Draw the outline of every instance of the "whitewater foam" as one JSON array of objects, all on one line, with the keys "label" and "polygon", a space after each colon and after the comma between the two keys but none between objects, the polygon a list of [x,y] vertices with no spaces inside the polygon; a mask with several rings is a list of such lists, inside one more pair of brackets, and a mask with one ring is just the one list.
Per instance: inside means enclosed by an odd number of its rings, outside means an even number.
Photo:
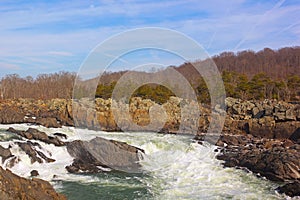
[{"label": "whitewater foam", "polygon": [[[215,151],[216,147],[208,144],[204,145],[200,145],[192,142],[192,137],[187,135],[167,135],[151,133],[125,132],[127,133],[95,131],[83,129],[76,129],[72,127],[52,128],[47,128],[40,126],[35,126],[24,124],[15,124],[13,125],[0,125],[0,130],[2,134],[10,127],[20,130],[25,130],[32,127],[51,135],[57,132],[66,134],[68,138],[62,141],[85,140],[90,140],[96,137],[101,137],[125,142],[145,150],[144,158],[140,163],[144,171],[144,175],[139,175],[129,174],[124,177],[114,177],[114,174],[97,176],[75,175],[68,173],[65,168],[72,163],[73,159],[68,153],[66,147],[58,147],[38,141],[33,141],[39,143],[42,147],[40,150],[47,156],[56,160],[54,163],[31,163],[30,158],[13,142],[25,140],[15,138],[10,141],[4,141],[0,144],[5,147],[11,146],[12,154],[16,155],[21,161],[10,169],[15,173],[22,176],[29,177],[31,170],[38,170],[40,178],[51,181],[57,189],[64,191],[64,185],[61,181],[67,181],[85,184],[91,184],[97,188],[109,187],[113,190],[117,188],[137,188],[144,187],[152,194],[154,199],[282,199],[284,197],[275,193],[274,189],[279,185],[263,179],[257,178],[254,174],[232,168],[223,168],[222,161],[217,160]],[[137,180],[137,183],[131,180]]]}]

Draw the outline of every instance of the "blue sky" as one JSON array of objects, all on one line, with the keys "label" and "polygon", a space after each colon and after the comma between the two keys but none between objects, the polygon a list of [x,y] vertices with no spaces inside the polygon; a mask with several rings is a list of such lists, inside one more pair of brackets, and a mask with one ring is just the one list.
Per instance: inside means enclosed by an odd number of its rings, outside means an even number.
[{"label": "blue sky", "polygon": [[[0,0],[0,77],[6,74],[18,73],[23,76],[62,71],[70,71],[77,72],[81,64],[92,49],[111,36],[133,28],[158,27],[172,29],[183,33],[197,41],[211,56],[224,51],[239,51],[247,49],[260,50],[267,47],[276,49],[287,46],[300,46],[300,0],[270,0],[266,1],[260,0],[212,0],[208,1],[192,0],[164,0],[156,1],[134,0],[117,1],[109,0],[100,1],[94,0],[74,0],[70,1],[60,0],[33,0],[29,1],[23,0]],[[171,56],[163,56],[164,63],[177,66],[181,61]],[[129,57],[122,64],[130,63],[134,56]],[[157,55],[152,56],[157,59]]]}]

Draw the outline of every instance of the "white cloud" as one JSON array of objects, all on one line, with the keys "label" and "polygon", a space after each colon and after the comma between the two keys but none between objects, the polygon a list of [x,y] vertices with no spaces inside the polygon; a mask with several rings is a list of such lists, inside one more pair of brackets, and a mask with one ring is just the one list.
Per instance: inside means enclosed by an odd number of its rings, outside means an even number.
[{"label": "white cloud", "polygon": [[[300,4],[285,5],[288,0],[261,2],[255,2],[244,0],[234,0],[226,1],[216,0],[204,1],[190,0],[168,1],[140,1],[136,0],[118,1],[76,1],[68,2],[64,1],[53,3],[21,4],[13,3],[5,4],[9,1],[4,0],[0,9],[0,41],[1,45],[0,52],[0,60],[8,65],[20,62],[19,66],[23,68],[40,65],[45,66],[49,69],[53,66],[63,66],[67,64],[79,66],[84,57],[97,45],[109,37],[128,29],[146,26],[151,26],[175,29],[194,39],[198,42],[212,54],[228,50],[261,49],[267,46],[275,48],[290,45],[300,45],[299,13]],[[183,45],[176,44],[180,48],[190,50]],[[119,48],[117,43],[113,48]]]}]

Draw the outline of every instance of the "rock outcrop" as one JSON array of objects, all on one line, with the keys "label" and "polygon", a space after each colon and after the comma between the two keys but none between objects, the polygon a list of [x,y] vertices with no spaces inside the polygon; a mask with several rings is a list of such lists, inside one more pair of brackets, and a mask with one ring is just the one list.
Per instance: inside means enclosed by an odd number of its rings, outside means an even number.
[{"label": "rock outcrop", "polygon": [[70,165],[65,168],[71,173],[93,173],[105,171],[105,169],[110,170],[114,170],[130,172],[136,172],[140,171],[140,165],[139,163],[141,154],[143,150],[136,147],[131,146],[125,143],[112,140],[108,140],[103,138],[98,137],[89,141],[81,141],[77,140],[69,143],[67,143],[67,149],[70,155],[74,158],[74,162]]},{"label": "rock outcrop", "polygon": [[[190,102],[176,97],[172,97],[164,104],[160,105],[148,99],[142,99],[138,97],[131,99],[130,104],[119,103],[117,107],[129,109],[130,121],[123,120],[124,127],[118,127],[116,120],[119,116],[115,116],[111,108],[112,100],[97,98],[93,100],[85,98],[77,100],[54,99],[45,101],[28,99],[8,100],[0,102],[0,123],[4,124],[17,123],[31,123],[41,125],[48,127],[75,126],[97,130],[112,131],[120,131],[122,128],[128,130],[135,130],[136,126],[131,127],[126,125],[132,122],[144,128],[151,123],[150,114],[151,107],[160,107],[164,109],[167,116],[161,132],[170,133],[177,133],[180,127],[182,132],[186,133],[190,133],[197,129],[199,133],[207,131],[212,118],[211,114],[220,110],[218,106],[213,110],[208,106],[203,104],[199,104],[199,113],[190,106],[197,102]],[[255,101],[257,100],[245,101],[228,97],[225,102],[227,115],[223,131],[227,133],[242,134],[247,133],[257,137],[273,139],[286,139],[290,137],[296,137],[300,123],[300,105],[275,100]],[[189,116],[194,116],[187,119],[181,119],[185,112],[185,110],[189,112]],[[163,121],[158,115],[151,120]],[[299,139],[299,132],[297,137]]]},{"label": "rock outcrop", "polygon": [[35,200],[39,199],[48,200],[65,200],[67,199],[64,195],[57,193],[49,183],[43,180],[35,178],[31,179],[32,180],[28,179],[21,177],[20,177],[14,174],[10,171],[8,170],[4,170],[1,166],[0,169],[0,198],[4,200]]}]

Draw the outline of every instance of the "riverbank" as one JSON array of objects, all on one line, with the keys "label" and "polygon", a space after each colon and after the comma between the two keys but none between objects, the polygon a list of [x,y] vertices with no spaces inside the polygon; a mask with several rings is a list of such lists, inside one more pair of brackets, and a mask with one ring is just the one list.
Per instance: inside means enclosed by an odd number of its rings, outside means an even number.
[{"label": "riverbank", "polygon": [[[285,102],[272,100],[258,101],[243,101],[238,99],[226,98],[226,116],[225,123],[222,134],[216,144],[220,147],[218,159],[225,160],[224,166],[229,167],[233,167],[246,168],[270,180],[285,182],[287,186],[283,188],[278,188],[278,191],[283,192],[291,196],[299,196],[299,191],[295,190],[295,187],[288,187],[292,181],[292,186],[299,184],[300,174],[300,152],[299,154],[300,112],[299,105]],[[97,99],[93,101],[85,99],[75,101],[60,99],[55,99],[47,101],[40,101],[25,99],[8,101],[2,101],[0,111],[0,123],[4,124],[19,123],[30,123],[50,127],[73,126],[96,130],[111,131],[121,131],[115,121],[111,108],[111,100]],[[178,98],[172,97],[169,101],[162,105],[167,114],[167,120],[161,132],[168,133],[177,133],[179,129],[181,117],[181,110],[180,105],[188,105],[188,103]],[[130,109],[130,114],[134,122],[141,126],[149,124],[150,120],[149,113],[150,106],[156,105],[156,103],[150,100],[143,100],[139,98],[135,98],[131,100]],[[208,129],[212,112],[218,112],[218,108],[211,110],[207,105],[200,105],[200,116],[198,121],[194,121],[184,130],[193,130],[196,126],[198,129],[195,139],[200,142]],[[131,126],[126,129],[131,131]]]}]

